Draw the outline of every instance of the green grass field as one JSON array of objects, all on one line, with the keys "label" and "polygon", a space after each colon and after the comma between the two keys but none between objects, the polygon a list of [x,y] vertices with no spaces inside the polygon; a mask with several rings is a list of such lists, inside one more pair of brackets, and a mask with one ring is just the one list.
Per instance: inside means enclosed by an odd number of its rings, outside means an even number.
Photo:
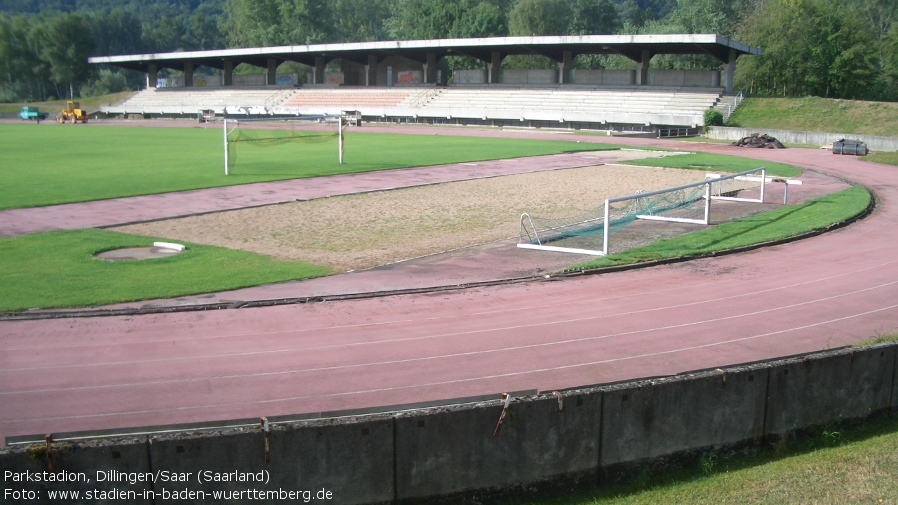
[{"label": "green grass field", "polygon": [[766,162],[733,156],[703,153],[692,153],[680,155],[661,158],[649,158],[642,160],[628,161],[624,164],[647,166],[689,169],[724,172],[729,173],[736,173],[758,168],[762,166],[766,167],[768,175],[774,175],[784,177],[796,177],[801,174],[801,170],[790,165],[780,163]]},{"label": "green grass field", "polygon": [[276,147],[266,150],[267,166],[263,167],[244,151],[231,175],[224,176],[222,127],[166,128],[119,127],[100,125],[25,124],[0,124],[0,150],[4,157],[4,168],[0,173],[0,210],[251,183],[338,174],[560,153],[574,151],[616,149],[616,146],[578,142],[389,134],[370,134],[351,130],[346,136],[344,165],[338,164],[337,141]]},{"label": "green grass field", "polygon": [[52,308],[93,306],[157,298],[166,298],[234,289],[262,284],[322,276],[331,273],[327,268],[300,262],[281,261],[262,255],[217,247],[188,244],[186,250],[175,256],[150,260],[103,261],[93,257],[97,252],[126,247],[146,247],[162,237],[143,237],[93,229],[41,233],[0,239],[0,311],[19,311],[31,308]]}]

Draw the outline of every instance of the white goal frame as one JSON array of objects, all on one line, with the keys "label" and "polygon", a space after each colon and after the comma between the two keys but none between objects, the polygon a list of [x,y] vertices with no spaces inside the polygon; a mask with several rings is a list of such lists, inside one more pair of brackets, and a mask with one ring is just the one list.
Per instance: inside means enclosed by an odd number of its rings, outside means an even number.
[{"label": "white goal frame", "polygon": [[228,159],[229,141],[229,135],[235,128],[229,130],[228,126],[229,122],[233,125],[235,124],[257,122],[271,122],[280,121],[287,122],[294,121],[298,122],[319,121],[325,121],[336,118],[338,145],[338,159],[340,164],[344,164],[344,131],[345,127],[348,123],[346,114],[338,115],[326,115],[307,116],[259,118],[233,119],[223,118],[223,125],[224,157],[224,174],[229,176],[229,163]]},{"label": "white goal frame", "polygon": [[[604,202],[604,216],[570,225],[585,225],[602,221],[603,227],[603,245],[601,250],[562,247],[545,245],[539,237],[529,213],[525,213],[521,215],[519,236],[523,236],[528,222],[537,243],[519,242],[517,248],[598,256],[607,256],[609,248],[609,239],[611,223],[611,204],[624,201],[645,198],[666,193],[704,186],[704,210],[702,219],[679,218],[660,215],[640,214],[635,215],[637,219],[709,225],[712,200],[764,203],[766,183],[770,182],[766,176],[766,167],[760,167],[735,174],[721,176],[716,174],[707,174],[706,180],[694,183],[648,192],[642,192],[627,196],[608,199]],[[728,180],[739,180],[760,182],[760,194],[758,198],[745,198],[722,195],[722,183]],[[713,184],[719,184],[717,196],[713,194]],[[751,175],[760,172],[760,177]]]}]

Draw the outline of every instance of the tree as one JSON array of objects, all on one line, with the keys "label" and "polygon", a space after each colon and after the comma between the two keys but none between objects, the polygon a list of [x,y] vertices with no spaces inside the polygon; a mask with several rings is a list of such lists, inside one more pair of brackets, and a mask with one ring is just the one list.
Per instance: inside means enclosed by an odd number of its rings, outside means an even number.
[{"label": "tree", "polygon": [[449,37],[453,26],[462,13],[467,2],[457,2],[453,0],[397,0],[392,3],[391,10],[391,15],[385,22],[385,27],[389,38],[395,40],[440,39]]},{"label": "tree", "polygon": [[26,96],[35,97],[29,91],[27,84],[33,74],[30,62],[37,59],[27,42],[27,30],[25,18],[21,16],[11,17],[0,14],[0,100],[12,100],[18,97]]},{"label": "tree", "polygon": [[738,33],[741,42],[762,47],[764,53],[758,57],[741,58],[737,70],[737,82],[757,92],[795,96],[811,95],[838,98],[872,98],[876,90],[877,71],[876,57],[878,48],[869,26],[845,0],[765,0],[747,19]]},{"label": "tree", "polygon": [[569,2],[565,0],[519,0],[508,14],[509,32],[511,36],[530,36],[563,35],[567,33],[569,20],[572,14]]},{"label": "tree", "polygon": [[101,69],[98,73],[97,78],[82,86],[80,96],[84,97],[97,96],[129,90],[130,86],[127,79],[123,73],[117,72],[107,69]]},{"label": "tree", "polygon": [[119,55],[139,53],[144,50],[143,43],[143,28],[139,19],[129,11],[120,8],[107,13],[100,13],[92,16],[90,27],[94,41],[94,49],[97,55]]},{"label": "tree", "polygon": [[224,15],[219,27],[225,35],[229,47],[246,47],[284,45],[284,40],[280,30],[280,6],[283,2],[279,0],[227,0],[224,9]]},{"label": "tree", "polygon": [[68,87],[68,97],[73,98],[75,87],[85,82],[91,74],[91,68],[87,62],[88,57],[92,56],[94,49],[94,41],[83,15],[67,13],[48,17],[45,21],[36,26],[29,36],[29,43],[34,47],[40,48],[37,53],[40,59],[49,66],[49,79],[58,86]]},{"label": "tree", "polygon": [[484,0],[471,8],[463,10],[450,29],[449,36],[455,38],[473,38],[506,36],[508,32],[506,17],[499,7]]},{"label": "tree", "polygon": [[335,41],[334,20],[330,4],[325,0],[286,0],[280,6],[280,16],[273,22],[280,25],[280,30],[284,35],[284,43],[289,44],[313,44],[331,42]]},{"label": "tree", "polygon": [[580,35],[591,34],[611,34],[621,28],[621,22],[617,8],[611,0],[574,0],[570,2],[571,16],[567,29],[567,33]]},{"label": "tree", "polygon": [[390,0],[333,0],[332,8],[336,22],[337,30],[336,36],[338,40],[346,42],[355,41],[379,41],[388,39],[384,23],[390,14]]},{"label": "tree", "polygon": [[185,16],[186,29],[182,39],[185,47],[191,50],[203,50],[220,49],[226,47],[226,40],[218,25],[221,15],[221,10],[208,3],[201,3],[189,16]]},{"label": "tree", "polygon": [[884,99],[893,100],[898,100],[898,24],[893,24],[884,42],[883,54],[884,54],[883,78],[885,85]]}]

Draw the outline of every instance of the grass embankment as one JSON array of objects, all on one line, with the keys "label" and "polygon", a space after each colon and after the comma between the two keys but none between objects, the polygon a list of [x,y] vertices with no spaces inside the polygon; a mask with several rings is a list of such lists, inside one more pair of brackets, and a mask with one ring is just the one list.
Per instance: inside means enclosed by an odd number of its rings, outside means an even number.
[{"label": "grass embankment", "polygon": [[230,175],[224,176],[222,131],[220,126],[188,128],[119,128],[89,125],[50,124],[0,124],[0,150],[4,157],[4,168],[0,173],[0,210],[234,185],[249,183],[381,170],[593,150],[614,149],[618,147],[601,144],[517,139],[498,139],[433,135],[373,134],[351,131],[346,135],[344,164],[339,164],[336,141],[251,149],[244,144]]},{"label": "grass embankment", "polygon": [[587,491],[561,494],[546,499],[514,503],[518,505],[640,505],[672,504],[709,505],[793,505],[814,503],[827,504],[898,504],[898,418],[893,416],[879,419],[861,426],[821,430],[816,437],[783,443],[748,455],[738,454],[730,455],[708,454],[694,467],[663,473],[645,472],[632,483]]},{"label": "grass embankment", "polygon": [[804,98],[746,98],[728,120],[726,126],[750,128],[762,131],[771,129],[822,132],[863,134],[881,136],[898,137],[898,103],[884,102],[872,102],[811,97]]}]

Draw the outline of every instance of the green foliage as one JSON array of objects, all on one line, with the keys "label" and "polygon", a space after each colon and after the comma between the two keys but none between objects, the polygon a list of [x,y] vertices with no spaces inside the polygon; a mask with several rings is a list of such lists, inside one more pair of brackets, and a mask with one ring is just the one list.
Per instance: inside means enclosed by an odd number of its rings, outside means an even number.
[{"label": "green foliage", "polygon": [[446,38],[460,38],[504,36],[508,34],[505,0],[395,0],[389,3],[389,16],[383,22],[388,37],[397,40]]},{"label": "green foliage", "polygon": [[509,13],[509,34],[513,36],[550,35],[561,35],[567,33],[569,21],[572,15],[570,5],[567,0],[518,0]]},{"label": "green foliage", "polygon": [[81,96],[85,97],[106,95],[129,90],[129,83],[124,73],[111,71],[107,69],[101,69],[96,78],[81,88]]},{"label": "green foliage", "polygon": [[82,307],[156,298],[165,298],[241,288],[254,285],[321,276],[331,273],[327,268],[299,262],[287,262],[260,255],[217,247],[189,244],[183,253],[166,258],[109,262],[97,259],[93,255],[102,251],[127,247],[148,247],[161,238],[135,236],[101,230],[82,230],[41,233],[9,238],[0,238],[0,311],[15,311],[34,308]]},{"label": "green foliage", "polygon": [[473,38],[506,36],[508,32],[506,16],[499,7],[488,2],[480,2],[471,8],[462,10],[461,15],[453,24],[448,35],[453,38]]},{"label": "green foliage", "polygon": [[[219,48],[224,47],[224,38],[218,28],[222,0],[156,2],[87,0],[69,1],[60,0],[24,2],[11,6],[0,3],[0,100],[17,101],[21,100],[40,101],[52,97],[78,96],[79,88],[90,81],[110,82],[108,77],[97,78],[97,72],[104,69],[87,63],[88,56]],[[143,82],[143,74],[108,67],[107,70],[126,76],[128,88],[134,89]],[[89,85],[87,94],[99,92],[104,88],[95,82]],[[23,12],[28,14],[9,15],[3,12]]]},{"label": "green foliage", "polygon": [[709,109],[704,112],[704,125],[706,129],[712,126],[721,126],[724,124],[723,115],[719,110],[713,109]]},{"label": "green foliage", "polygon": [[870,26],[859,14],[854,2],[843,0],[765,0],[764,8],[756,9],[738,32],[738,41],[765,48],[761,56],[741,59],[736,81],[753,93],[794,96],[811,95],[825,97],[856,98],[873,98],[878,74],[876,70],[877,44]]}]

